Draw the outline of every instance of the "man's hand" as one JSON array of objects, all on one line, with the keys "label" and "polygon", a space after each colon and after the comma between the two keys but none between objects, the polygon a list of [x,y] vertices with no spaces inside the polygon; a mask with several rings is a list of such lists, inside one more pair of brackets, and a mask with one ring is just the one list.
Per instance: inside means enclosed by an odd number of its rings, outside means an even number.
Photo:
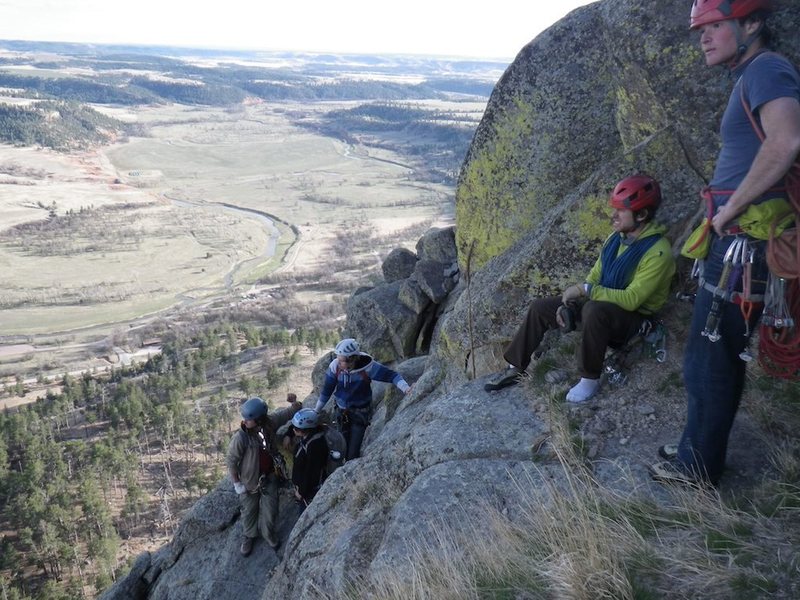
[{"label": "man's hand", "polygon": [[585,295],[585,290],[583,284],[576,284],[567,288],[562,294],[562,304],[567,304],[568,302],[576,300],[581,297]]},{"label": "man's hand", "polygon": [[712,219],[712,226],[717,235],[723,237],[726,225],[736,216],[727,204],[722,206]]},{"label": "man's hand", "polygon": [[561,310],[565,307],[562,305],[557,309],[556,314],[556,321],[559,328],[563,328],[565,327],[565,323],[563,317],[563,310]]},{"label": "man's hand", "polygon": [[235,492],[239,495],[246,494],[247,490],[244,484],[240,482],[234,482],[234,488]]},{"label": "man's hand", "polygon": [[292,393],[288,393],[286,398],[286,402],[291,404],[292,403],[297,402],[297,398],[296,394]]}]

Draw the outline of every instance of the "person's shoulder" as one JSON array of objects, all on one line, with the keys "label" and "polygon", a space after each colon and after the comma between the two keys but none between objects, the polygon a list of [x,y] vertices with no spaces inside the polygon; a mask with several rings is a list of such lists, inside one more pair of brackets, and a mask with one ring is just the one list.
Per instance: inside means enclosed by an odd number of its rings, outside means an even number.
[{"label": "person's shoulder", "polygon": [[309,441],[309,446],[323,446],[321,445],[327,446],[327,442],[325,438],[325,430],[321,428],[312,435]]},{"label": "person's shoulder", "polygon": [[666,236],[667,228],[664,224],[654,222],[646,231],[644,237],[652,237],[659,236],[659,239],[656,240],[648,251],[651,256],[666,255],[672,258],[672,245],[670,240]]},{"label": "person's shoulder", "polygon": [[667,263],[674,263],[675,259],[672,250],[672,245],[669,239],[665,236],[661,236],[661,238],[655,243],[651,249],[651,252]]},{"label": "person's shoulder", "polygon": [[242,445],[246,440],[246,433],[240,426],[234,433],[231,438],[230,444],[238,446]]},{"label": "person's shoulder", "polygon": [[797,66],[793,63],[785,56],[776,52],[768,51],[755,57],[752,62],[748,65],[743,74],[744,81],[751,80],[758,80],[766,78],[771,78],[780,75],[787,74],[794,78],[800,77]]}]

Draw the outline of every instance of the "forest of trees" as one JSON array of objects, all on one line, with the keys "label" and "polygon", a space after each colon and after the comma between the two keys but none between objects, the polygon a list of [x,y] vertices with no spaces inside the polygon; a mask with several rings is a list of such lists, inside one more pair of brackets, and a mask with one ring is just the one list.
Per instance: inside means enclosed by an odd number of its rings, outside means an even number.
[{"label": "forest of trees", "polygon": [[0,103],[0,141],[16,145],[38,145],[59,150],[65,150],[108,141],[113,133],[121,128],[122,124],[86,106],[74,102],[44,101],[29,107],[12,106]]},{"label": "forest of trees", "polygon": [[[339,333],[315,328],[282,329],[223,323],[211,325],[192,335],[172,330],[164,341],[161,353],[141,365],[117,369],[106,376],[63,377],[61,393],[50,393],[34,403],[0,413],[0,596],[4,600],[75,600],[94,596],[93,590],[105,590],[125,567],[116,560],[122,544],[133,535],[171,535],[177,523],[178,513],[217,485],[223,474],[223,455],[237,418],[238,403],[246,396],[260,395],[266,398],[282,385],[301,346],[316,350],[331,347]],[[242,353],[256,348],[277,350],[280,360],[264,359],[256,375],[235,375]]]}]

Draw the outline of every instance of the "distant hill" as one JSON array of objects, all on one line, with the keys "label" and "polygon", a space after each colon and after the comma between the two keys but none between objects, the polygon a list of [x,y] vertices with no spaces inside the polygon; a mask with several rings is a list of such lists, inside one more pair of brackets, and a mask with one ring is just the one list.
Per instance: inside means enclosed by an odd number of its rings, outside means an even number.
[{"label": "distant hill", "polygon": [[[0,48],[14,54],[0,57],[0,141],[16,144],[37,144],[61,150],[77,145],[105,141],[112,131],[125,131],[124,124],[102,117],[82,104],[94,104],[132,106],[160,103],[229,107],[254,97],[269,102],[302,101],[404,101],[430,99],[466,100],[487,99],[505,65],[501,62],[433,57],[219,51],[170,47],[110,46],[44,42],[0,41]],[[3,103],[3,96],[35,101],[27,104]],[[60,120],[51,120],[55,109],[61,116]],[[41,104],[41,101],[55,101],[61,104]]]},{"label": "distant hill", "polygon": [[90,108],[73,102],[53,101],[46,101],[28,107],[22,106],[11,106],[0,103],[0,141],[17,145],[38,145],[60,150],[83,147],[87,145],[109,141],[122,124]]}]

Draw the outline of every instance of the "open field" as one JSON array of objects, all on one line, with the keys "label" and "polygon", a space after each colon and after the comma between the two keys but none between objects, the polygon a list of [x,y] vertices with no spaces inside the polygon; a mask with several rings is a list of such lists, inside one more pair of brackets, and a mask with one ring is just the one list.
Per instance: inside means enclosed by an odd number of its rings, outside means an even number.
[{"label": "open field", "polygon": [[[292,258],[292,269],[324,268],[333,241],[350,222],[367,223],[386,234],[420,221],[443,222],[449,218],[449,187],[413,181],[413,169],[387,151],[372,151],[296,128],[287,120],[286,109],[258,103],[234,112],[178,106],[116,110],[117,115],[146,125],[152,137],[132,139],[98,151],[64,155],[42,150],[0,147],[0,165],[6,166],[0,190],[0,208],[4,214],[0,236],[0,264],[4,266],[5,285],[0,297],[0,330],[5,335],[66,331],[123,322],[200,299],[221,295],[265,275],[278,232],[260,215],[231,207],[271,214],[298,228],[302,238]],[[283,226],[278,243],[285,252],[295,241],[293,230]]]},{"label": "open field", "polygon": [[[4,266],[5,285],[0,294],[0,346],[24,343],[32,347],[31,352],[10,352],[0,358],[0,384],[8,390],[20,376],[29,392],[2,400],[6,408],[28,402],[50,390],[58,391],[51,382],[63,373],[102,372],[114,367],[113,338],[117,338],[132,353],[141,341],[136,330],[157,318],[200,318],[208,306],[223,302],[232,306],[254,295],[265,294],[264,310],[271,311],[269,298],[276,282],[260,286],[259,281],[272,273],[281,276],[279,287],[293,289],[292,301],[306,306],[340,304],[354,288],[379,275],[382,258],[396,245],[411,245],[428,226],[452,223],[452,186],[418,180],[410,159],[376,143],[375,134],[362,145],[357,138],[345,142],[296,125],[297,121],[313,122],[332,110],[346,109],[355,103],[330,103],[275,105],[255,101],[229,110],[180,106],[99,107],[118,120],[141,125],[150,137],[131,137],[93,151],[58,153],[49,150],[0,146],[0,265]],[[431,100],[433,110],[468,110],[476,119],[481,103],[449,103]]]},{"label": "open field", "polygon": [[222,289],[226,274],[239,262],[262,255],[269,239],[262,223],[214,208],[179,208],[149,192],[114,182],[116,178],[95,155],[65,156],[8,147],[0,149],[0,164],[12,164],[31,171],[45,171],[44,177],[16,177],[16,185],[0,185],[0,205],[4,215],[0,240],[0,262],[4,270],[4,288],[0,295],[0,330],[4,335],[48,333],[123,321],[174,306],[184,296]]}]

